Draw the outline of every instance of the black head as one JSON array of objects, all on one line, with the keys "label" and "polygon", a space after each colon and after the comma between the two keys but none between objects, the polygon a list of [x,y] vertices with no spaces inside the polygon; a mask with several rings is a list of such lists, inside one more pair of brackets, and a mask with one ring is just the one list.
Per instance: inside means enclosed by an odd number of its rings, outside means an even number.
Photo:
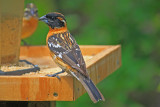
[{"label": "black head", "polygon": [[39,18],[39,20],[44,22],[52,28],[52,29],[57,28],[65,27],[66,25],[66,21],[64,15],[60,13],[54,12],[53,13],[49,13]]},{"label": "black head", "polygon": [[34,17],[38,19],[38,10],[36,6],[32,3],[31,3],[27,4],[27,5],[24,11],[24,18],[29,19],[32,17]]}]

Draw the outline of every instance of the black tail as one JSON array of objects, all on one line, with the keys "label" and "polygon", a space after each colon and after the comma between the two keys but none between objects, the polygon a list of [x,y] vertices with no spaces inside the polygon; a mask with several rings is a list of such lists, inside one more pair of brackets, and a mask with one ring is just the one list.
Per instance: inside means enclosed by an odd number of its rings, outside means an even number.
[{"label": "black tail", "polygon": [[79,80],[82,84],[86,90],[91,99],[94,103],[98,102],[100,100],[106,101],[105,100],[103,96],[99,90],[97,88],[92,81],[93,80],[86,78],[88,79],[84,78],[79,78]]}]

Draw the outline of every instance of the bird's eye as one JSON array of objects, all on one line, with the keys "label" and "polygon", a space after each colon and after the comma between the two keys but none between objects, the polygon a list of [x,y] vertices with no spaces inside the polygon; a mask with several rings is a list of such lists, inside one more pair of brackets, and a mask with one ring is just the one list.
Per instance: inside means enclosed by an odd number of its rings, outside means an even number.
[{"label": "bird's eye", "polygon": [[51,20],[54,20],[55,18],[55,17],[48,15],[46,15],[46,19],[47,18]]},{"label": "bird's eye", "polygon": [[50,17],[51,20],[55,20],[57,18],[53,17]]}]

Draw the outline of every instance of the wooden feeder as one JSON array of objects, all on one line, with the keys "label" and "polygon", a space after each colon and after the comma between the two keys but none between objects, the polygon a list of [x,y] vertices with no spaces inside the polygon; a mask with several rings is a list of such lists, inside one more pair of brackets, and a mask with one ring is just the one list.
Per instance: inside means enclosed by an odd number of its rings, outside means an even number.
[{"label": "wooden feeder", "polygon": [[[1,0],[0,3],[0,65],[7,66],[11,66],[15,65],[19,66],[20,65],[22,61],[19,61],[20,51],[21,32],[22,26],[22,20],[24,13],[24,0],[9,0],[11,1],[5,0]],[[24,69],[24,67],[21,67],[21,69],[15,70],[12,71],[14,72],[6,72],[2,71],[2,68],[0,71],[0,75],[11,75],[15,74],[18,75],[22,74],[26,72],[35,71],[39,70],[40,69],[36,66],[31,67],[33,68]],[[33,64],[29,64],[29,62],[25,61],[27,62],[26,65],[31,65]]]},{"label": "wooden feeder", "polygon": [[[54,101],[73,101],[75,100],[85,93],[85,91],[82,85],[76,79],[69,75],[65,74],[63,74],[59,75],[61,79],[61,80],[55,77],[47,77],[44,75],[40,75],[37,74],[33,75],[11,76],[0,76],[0,100],[3,101],[52,101],[52,107],[56,106]],[[117,46],[80,46],[83,56],[92,56],[92,58],[86,61],[87,69],[91,78],[94,82],[96,84],[103,80],[105,78],[120,67],[121,65],[121,49],[120,45],[115,45]],[[40,67],[42,71],[48,71],[55,72],[52,70],[58,66],[53,62],[53,61],[49,55],[49,51],[46,46],[32,46],[28,47],[21,47],[20,58],[24,58],[33,63],[34,64],[38,64]],[[45,102],[43,103],[48,103],[49,106],[51,102]],[[34,103],[38,104],[41,102],[36,102]],[[47,65],[47,68],[43,67]],[[34,105],[32,102],[28,102],[31,103]],[[35,106],[30,106],[33,107]]]},{"label": "wooden feeder", "polygon": [[[43,104],[46,107],[52,106],[53,107],[55,106],[55,101],[74,101],[86,92],[83,87],[77,80],[71,76],[65,73],[59,75],[61,79],[54,77],[49,77],[45,76],[45,73],[53,73],[58,72],[54,70],[58,67],[53,61],[49,55],[49,51],[46,46],[32,46],[20,47],[20,39],[21,33],[22,19],[24,8],[24,0],[0,0],[0,64],[18,64],[20,55],[20,59],[25,59],[31,62],[36,65],[40,66],[41,70],[37,73],[33,73],[17,76],[10,76],[6,75],[4,76],[0,76],[0,102],[1,100],[4,105],[4,101],[28,101],[26,106],[26,102],[22,104],[23,103],[17,102],[17,106],[21,104],[21,106],[26,107],[42,107]],[[90,56],[90,58],[86,61],[87,69],[91,78],[94,82],[96,84],[103,80],[105,78],[121,66],[121,48],[119,44],[115,46],[80,46],[83,56]],[[30,102],[32,101],[42,101],[40,102]],[[0,105],[1,106],[1,101]]]}]

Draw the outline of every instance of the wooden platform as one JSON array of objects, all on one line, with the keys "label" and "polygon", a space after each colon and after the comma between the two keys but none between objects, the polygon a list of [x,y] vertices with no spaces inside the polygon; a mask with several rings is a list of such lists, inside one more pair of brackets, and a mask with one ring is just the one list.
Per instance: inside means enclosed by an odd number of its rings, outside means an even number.
[{"label": "wooden platform", "polygon": [[[85,93],[85,91],[81,84],[74,78],[69,75],[61,75],[61,80],[57,79],[56,77],[36,76],[0,76],[0,100],[3,101],[71,101],[75,100],[79,97]],[[89,73],[91,78],[94,82],[96,84],[103,80],[105,78],[121,66],[121,49],[120,45],[115,45],[117,46],[80,46],[83,55],[86,56],[93,56],[92,58],[86,61],[87,69]],[[49,53],[48,49],[44,46],[31,46],[29,47],[21,47],[21,51],[20,54],[21,58],[24,58],[40,66],[48,66],[51,68],[57,67],[53,62],[51,58],[49,57],[48,59]],[[41,68],[44,70],[45,72],[45,68]]]}]

